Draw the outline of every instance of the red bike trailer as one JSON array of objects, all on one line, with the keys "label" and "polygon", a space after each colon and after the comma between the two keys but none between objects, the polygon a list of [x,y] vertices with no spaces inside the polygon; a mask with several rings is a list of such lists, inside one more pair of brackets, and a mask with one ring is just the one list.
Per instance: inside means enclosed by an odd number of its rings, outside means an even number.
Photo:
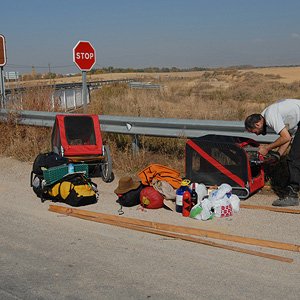
[{"label": "red bike trailer", "polygon": [[98,115],[75,115],[67,114],[69,115],[58,114],[56,117],[52,133],[51,141],[52,151],[64,157],[68,158],[71,163],[83,163],[88,164],[90,177],[101,176],[104,182],[111,182],[113,177],[112,168],[112,162],[109,148],[105,145],[103,145]]}]

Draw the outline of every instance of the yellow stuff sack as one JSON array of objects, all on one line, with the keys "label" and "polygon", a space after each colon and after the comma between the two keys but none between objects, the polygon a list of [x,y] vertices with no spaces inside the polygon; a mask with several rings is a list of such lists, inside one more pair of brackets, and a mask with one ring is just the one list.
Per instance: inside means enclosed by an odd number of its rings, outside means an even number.
[{"label": "yellow stuff sack", "polygon": [[96,203],[98,194],[97,193],[97,185],[84,175],[85,174],[70,173],[58,182],[47,188],[45,192],[44,198],[49,199],[55,202],[62,202],[68,204],[72,206],[81,206]]}]

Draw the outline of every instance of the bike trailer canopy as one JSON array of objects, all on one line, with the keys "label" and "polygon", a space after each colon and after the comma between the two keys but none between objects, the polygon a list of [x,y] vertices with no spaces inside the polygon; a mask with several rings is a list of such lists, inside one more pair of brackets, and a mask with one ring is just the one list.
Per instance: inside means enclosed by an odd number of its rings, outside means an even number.
[{"label": "bike trailer canopy", "polygon": [[259,145],[256,141],[248,138],[217,135],[207,135],[202,137],[188,140],[186,146],[186,177],[193,182],[203,183],[207,186],[218,186],[224,183],[231,185],[233,193],[237,195],[241,198],[246,198],[253,193],[264,186],[264,173],[263,166],[250,163],[248,155],[245,149],[248,147],[258,147]]},{"label": "bike trailer canopy", "polygon": [[69,115],[62,115],[58,114],[56,117],[55,122],[52,133],[51,141],[52,145],[52,149],[56,149],[62,156],[71,157],[97,157],[102,155],[103,151],[103,146],[101,133],[98,115]]}]

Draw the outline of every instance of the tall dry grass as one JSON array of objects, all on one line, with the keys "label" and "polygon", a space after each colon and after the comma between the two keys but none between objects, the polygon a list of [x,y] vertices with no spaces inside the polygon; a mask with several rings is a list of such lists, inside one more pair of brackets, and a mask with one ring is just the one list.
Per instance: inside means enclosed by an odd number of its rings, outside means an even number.
[{"label": "tall dry grass", "polygon": [[40,152],[47,152],[51,150],[50,135],[51,137],[51,129],[42,127],[24,126],[20,124],[18,111],[24,110],[41,111],[54,111],[58,112],[61,111],[60,106],[60,99],[53,96],[53,88],[41,85],[41,86],[28,88],[21,94],[17,94],[12,91],[12,93],[6,102],[6,108],[17,112],[7,114],[7,122],[0,123],[0,129],[1,133],[0,138],[0,155],[12,156],[23,161],[29,161],[34,159]]},{"label": "tall dry grass", "polygon": [[95,90],[92,95],[92,103],[89,109],[90,112],[107,115],[119,115],[145,117],[195,119],[228,120],[243,120],[249,114],[255,112],[259,112],[274,101],[287,97],[300,98],[300,82],[296,82],[289,84],[279,82],[264,75],[249,72],[235,77],[229,76],[219,72],[212,73],[196,78],[188,78],[184,80],[173,80],[158,82],[159,84],[168,86],[167,88],[158,90],[132,89],[125,85],[120,84],[111,86],[105,86],[101,89]]},{"label": "tall dry grass", "polygon": [[54,92],[55,86],[50,86],[38,85],[40,86],[26,88],[21,94],[15,93],[13,89],[9,97],[7,95],[6,104],[6,109],[21,110],[44,111],[60,111],[60,98],[54,96]]},{"label": "tall dry grass", "polygon": [[[286,83],[279,82],[280,76],[232,70],[227,71],[204,72],[201,76],[178,79],[167,78],[153,83],[167,86],[159,90],[145,89],[133,89],[125,84],[115,84],[95,90],[90,95],[91,103],[88,107],[88,114],[117,115],[142,117],[194,119],[243,121],[248,114],[261,112],[267,106],[277,100],[284,98],[300,98],[300,82]],[[123,173],[136,173],[152,163],[159,163],[173,168],[184,174],[185,170],[184,160],[186,139],[184,137],[172,138],[140,137],[140,150],[137,156],[132,156],[132,136],[102,133],[104,142],[108,145],[112,155],[114,170]],[[19,126],[16,122],[15,116],[11,116],[8,123],[0,124],[1,135],[0,140],[0,154],[14,156],[23,160],[33,160],[38,153],[49,151],[51,147],[50,142],[51,129],[23,126]],[[52,101],[52,91],[39,86],[39,91],[31,89],[23,93],[23,98],[11,103],[11,108],[30,110],[58,111],[59,98]]]}]

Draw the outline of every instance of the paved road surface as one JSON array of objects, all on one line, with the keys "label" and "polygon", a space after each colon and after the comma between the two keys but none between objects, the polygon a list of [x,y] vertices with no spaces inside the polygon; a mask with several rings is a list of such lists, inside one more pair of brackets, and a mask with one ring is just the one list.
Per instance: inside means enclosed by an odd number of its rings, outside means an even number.
[{"label": "paved road surface", "polygon": [[[0,300],[19,299],[64,299],[68,300],[91,299],[262,299],[299,299],[300,285],[300,253],[239,244],[240,247],[287,257],[294,259],[293,263],[288,263],[160,236],[64,216],[48,211],[50,202],[41,203],[29,186],[29,177],[32,164],[20,162],[10,158],[0,158],[0,267]],[[208,221],[196,221],[164,209],[142,211],[135,208],[124,208],[124,216],[219,231],[231,234],[289,243],[300,244],[300,215],[244,209],[229,218],[215,219]],[[118,179],[108,185],[99,179],[94,180],[99,184],[100,196],[99,202],[83,209],[118,215],[119,206],[115,202],[113,191],[118,184]],[[249,204],[270,205],[275,198],[272,193],[262,192],[245,201]],[[216,239],[220,243],[227,243]]]}]

